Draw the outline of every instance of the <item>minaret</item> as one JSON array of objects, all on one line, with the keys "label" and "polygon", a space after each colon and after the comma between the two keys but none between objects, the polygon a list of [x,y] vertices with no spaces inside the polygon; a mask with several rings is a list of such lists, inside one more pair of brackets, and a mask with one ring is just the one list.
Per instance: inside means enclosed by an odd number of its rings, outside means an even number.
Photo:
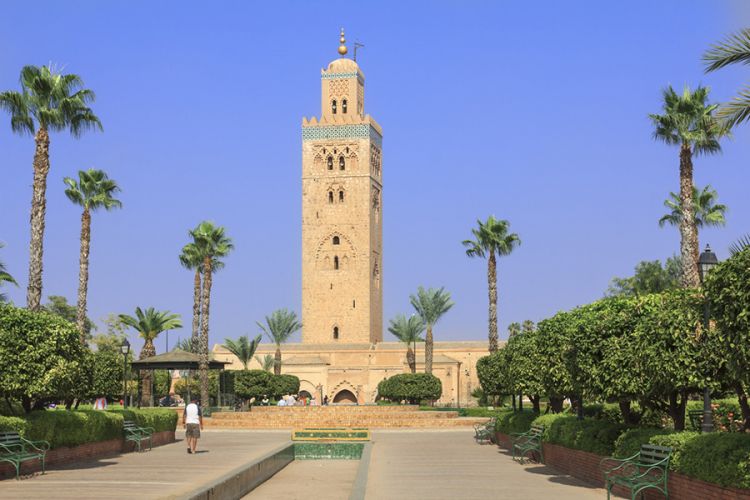
[{"label": "minaret", "polygon": [[340,56],[321,71],[321,117],[302,121],[302,343],[373,343],[382,341],[382,170],[381,166],[382,128],[364,110],[364,75],[355,61],[345,57],[347,53],[344,32],[342,28],[338,52]]}]

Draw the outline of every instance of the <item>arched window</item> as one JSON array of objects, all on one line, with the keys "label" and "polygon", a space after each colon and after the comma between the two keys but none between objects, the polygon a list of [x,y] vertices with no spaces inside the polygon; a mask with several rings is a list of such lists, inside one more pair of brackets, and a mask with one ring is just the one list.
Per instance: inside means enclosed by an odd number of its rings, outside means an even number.
[{"label": "arched window", "polygon": [[332,156],[328,156],[327,161],[327,166],[328,170],[333,170],[333,158]]},{"label": "arched window", "polygon": [[336,114],[337,112],[337,102],[338,101],[334,100],[332,102],[332,114]]},{"label": "arched window", "polygon": [[339,338],[339,328],[336,326],[334,326],[333,329],[333,338],[334,340],[338,340]]},{"label": "arched window", "polygon": [[345,191],[341,190],[339,192],[339,202],[343,202],[344,200],[344,192]]},{"label": "arched window", "polygon": [[332,244],[334,245],[338,245],[340,244],[340,240],[339,236],[334,236],[332,240]]},{"label": "arched window", "polygon": [[338,256],[335,256],[334,259],[334,270],[338,270],[339,268],[339,260]]},{"label": "arched window", "polygon": [[345,170],[345,160],[344,156],[340,156],[339,159],[339,169],[341,170]]},{"label": "arched window", "polygon": [[334,196],[333,191],[329,191],[328,196],[328,200],[331,205],[334,201]]},{"label": "arched window", "polygon": [[345,114],[347,113],[347,101],[348,100],[344,99],[342,101],[342,113]]}]

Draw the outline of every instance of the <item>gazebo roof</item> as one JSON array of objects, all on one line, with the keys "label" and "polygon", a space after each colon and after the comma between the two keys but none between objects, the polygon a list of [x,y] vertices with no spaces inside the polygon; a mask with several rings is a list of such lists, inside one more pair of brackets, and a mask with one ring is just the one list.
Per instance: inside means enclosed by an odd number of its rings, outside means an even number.
[{"label": "gazebo roof", "polygon": [[[170,369],[177,370],[182,370],[199,369],[199,355],[178,349],[140,360],[133,361],[131,364],[134,369],[161,369],[166,370]],[[225,365],[232,363],[209,359],[209,369],[224,369]]]}]

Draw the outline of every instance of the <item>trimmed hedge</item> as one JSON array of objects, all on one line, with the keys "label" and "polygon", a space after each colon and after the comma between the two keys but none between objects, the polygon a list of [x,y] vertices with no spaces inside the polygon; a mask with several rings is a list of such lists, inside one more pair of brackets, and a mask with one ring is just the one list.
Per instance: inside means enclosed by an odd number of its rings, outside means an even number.
[{"label": "trimmed hedge", "polygon": [[626,431],[620,435],[616,441],[613,456],[619,458],[626,458],[634,455],[638,453],[642,444],[650,443],[650,439],[654,436],[667,434],[674,431],[657,428],[634,428]]},{"label": "trimmed hedge", "polygon": [[412,403],[417,403],[423,400],[434,400],[439,399],[442,393],[442,384],[439,378],[431,374],[423,373],[405,373],[392,376],[381,381],[378,385],[378,392],[379,396],[394,401],[406,400]]},{"label": "trimmed hedge", "polygon": [[709,433],[695,436],[683,443],[681,456],[677,470],[684,474],[704,481],[737,488],[750,488],[750,435],[735,433]]},{"label": "trimmed hedge", "polygon": [[16,417],[12,417],[0,416],[0,431],[15,431],[24,436],[28,426],[27,421],[22,418]]},{"label": "trimmed hedge", "polygon": [[539,415],[531,411],[515,412],[511,410],[500,411],[497,415],[496,431],[506,434],[517,433],[522,433],[528,431],[532,423]]},{"label": "trimmed hedge", "polygon": [[551,443],[603,455],[611,455],[615,448],[615,442],[626,428],[624,424],[609,422],[605,420],[588,419],[580,420],[576,417],[563,414],[550,414],[537,417],[532,424],[545,425],[545,430],[543,439]]},{"label": "trimmed hedge", "polygon": [[170,409],[151,408],[145,409],[129,409],[112,410],[108,413],[120,414],[124,420],[134,420],[138,426],[145,427],[153,427],[156,432],[171,431],[175,431],[179,419],[177,411]]}]

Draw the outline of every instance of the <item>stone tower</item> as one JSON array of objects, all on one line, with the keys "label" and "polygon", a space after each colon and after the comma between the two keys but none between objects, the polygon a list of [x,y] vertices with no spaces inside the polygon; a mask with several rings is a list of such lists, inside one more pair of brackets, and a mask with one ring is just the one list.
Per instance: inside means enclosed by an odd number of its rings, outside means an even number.
[{"label": "stone tower", "polygon": [[309,344],[334,343],[373,343],[382,341],[382,169],[381,165],[382,129],[364,110],[364,75],[355,61],[345,57],[347,51],[342,29],[338,58],[321,71],[321,117],[302,121],[302,341]]}]

